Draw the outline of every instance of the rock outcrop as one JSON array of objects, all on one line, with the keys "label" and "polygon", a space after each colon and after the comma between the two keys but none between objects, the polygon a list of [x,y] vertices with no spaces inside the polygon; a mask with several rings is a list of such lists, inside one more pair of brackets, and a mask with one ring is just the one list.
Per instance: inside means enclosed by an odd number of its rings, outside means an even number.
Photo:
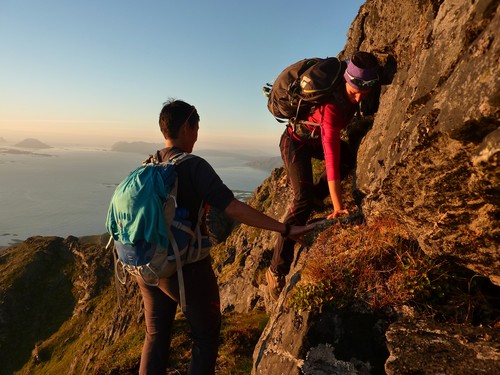
[{"label": "rock outcrop", "polygon": [[[364,132],[351,130],[351,144],[358,149],[355,194],[366,220],[372,222],[382,215],[393,217],[406,229],[427,255],[458,267],[463,266],[499,285],[500,265],[498,216],[499,212],[499,181],[498,162],[500,135],[498,128],[499,108],[499,46],[496,33],[499,29],[498,2],[489,0],[470,1],[444,0],[386,2],[382,0],[369,0],[361,8],[348,33],[348,41],[340,57],[347,57],[357,50],[373,51],[384,64],[381,90],[362,106]],[[287,284],[277,304],[272,304],[265,292],[262,274],[272,250],[273,237],[265,233],[254,242],[251,229],[241,229],[239,235],[230,237],[228,244],[233,251],[225,263],[236,268],[229,274],[223,273],[222,295],[225,307],[239,311],[264,306],[272,316],[254,352],[254,374],[329,374],[388,373],[392,374],[449,372],[466,374],[475,372],[494,373],[500,370],[500,354],[493,334],[483,327],[443,326],[439,339],[449,355],[444,358],[421,346],[407,346],[403,331],[418,343],[425,331],[405,330],[399,325],[389,325],[397,316],[381,318],[363,326],[365,335],[380,343],[387,328],[388,356],[384,358],[383,343],[374,354],[361,349],[347,354],[346,343],[340,344],[338,332],[324,331],[320,339],[311,332],[319,320],[326,320],[339,331],[348,330],[348,324],[339,324],[341,312],[328,311],[316,316],[294,312],[287,308],[286,299],[300,278],[308,248],[297,248],[296,262],[287,278]],[[282,220],[290,196],[285,176],[275,174],[273,196],[277,202],[266,212]],[[458,345],[456,334],[474,338],[474,345]],[[475,358],[474,368],[470,364],[456,365],[463,358]],[[314,362],[318,352],[331,354]],[[477,352],[477,347],[484,347],[488,355]],[[405,348],[417,351],[411,358]],[[426,363],[416,359],[426,355]],[[363,314],[355,309],[351,314]]]},{"label": "rock outcrop", "polygon": [[104,239],[95,238],[79,239],[70,236],[65,240],[58,237],[32,237],[18,245],[4,250],[0,257],[0,348],[0,374],[44,374],[137,373],[140,353],[131,354],[130,363],[123,367],[123,361],[109,361],[121,346],[128,346],[132,337],[143,332],[141,298],[137,286],[132,283],[115,287],[113,277],[113,257],[111,252],[104,250]]},{"label": "rock outcrop", "polygon": [[[456,374],[493,374],[498,373],[499,367],[500,339],[500,330],[486,327],[468,327],[452,324],[441,324],[427,320],[403,322],[392,324],[386,334],[387,342],[391,355],[384,366],[388,374],[412,374],[416,373],[437,374],[451,373]],[[431,358],[422,366],[422,358]],[[450,359],[455,359],[453,366],[450,366]]]},{"label": "rock outcrop", "polygon": [[397,70],[391,84],[383,87],[379,109],[372,127],[362,142],[358,155],[357,180],[359,190],[366,196],[363,202],[363,210],[368,220],[382,213],[394,215],[410,229],[424,251],[435,256],[446,256],[500,285],[500,255],[498,249],[500,230],[498,223],[500,191],[498,161],[500,148],[499,113],[499,65],[500,45],[498,39],[500,20],[498,13],[498,2],[489,0],[469,1],[446,0],[442,1],[403,1],[395,2],[369,1],[361,8],[358,16],[351,27],[345,53],[348,54],[358,49],[373,51],[397,64]]},{"label": "rock outcrop", "polygon": [[[276,239],[275,234],[268,231],[262,231],[248,226],[238,226],[222,246],[222,251],[214,253],[221,253],[222,259],[216,259],[217,269],[219,279],[222,311],[228,311],[245,312],[257,308],[265,309],[265,298],[267,298],[265,291],[263,272],[269,264]],[[285,170],[281,168],[273,171],[271,176],[256,190],[253,197],[249,200],[249,204],[275,218],[281,218],[285,215],[292,197],[292,193],[289,187]]]}]

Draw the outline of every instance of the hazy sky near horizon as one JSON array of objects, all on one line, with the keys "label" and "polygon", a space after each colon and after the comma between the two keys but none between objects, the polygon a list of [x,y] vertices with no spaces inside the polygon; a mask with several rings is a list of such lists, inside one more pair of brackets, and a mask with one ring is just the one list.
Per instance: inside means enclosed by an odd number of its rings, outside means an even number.
[{"label": "hazy sky near horizon", "polygon": [[277,154],[279,137],[283,129],[268,112],[261,87],[275,78],[286,65],[307,57],[335,56],[344,48],[348,29],[364,1],[321,0],[311,3],[295,0],[257,0],[241,2],[232,0],[196,1],[143,0],[107,0],[66,1],[62,0],[0,0],[0,135],[9,142],[33,136],[47,143],[63,141],[78,144],[110,145],[117,141],[163,142],[157,119],[163,102],[172,97],[184,100],[196,106],[201,117],[198,147],[258,148]]}]

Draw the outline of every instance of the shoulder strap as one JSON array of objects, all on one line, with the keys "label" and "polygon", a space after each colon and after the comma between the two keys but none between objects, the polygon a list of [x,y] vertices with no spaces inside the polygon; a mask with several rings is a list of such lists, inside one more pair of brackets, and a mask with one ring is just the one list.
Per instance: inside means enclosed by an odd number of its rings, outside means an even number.
[{"label": "shoulder strap", "polygon": [[160,150],[157,150],[155,154],[149,155],[149,157],[142,162],[142,165],[150,164],[154,164],[169,163],[174,165],[178,165],[179,164],[183,161],[195,156],[193,154],[185,152],[180,152],[176,153],[169,157],[167,161],[159,161],[162,159],[160,155]]},{"label": "shoulder strap", "polygon": [[174,155],[168,159],[168,162],[174,165],[178,165],[182,162],[194,156],[193,154],[185,152],[183,152]]}]

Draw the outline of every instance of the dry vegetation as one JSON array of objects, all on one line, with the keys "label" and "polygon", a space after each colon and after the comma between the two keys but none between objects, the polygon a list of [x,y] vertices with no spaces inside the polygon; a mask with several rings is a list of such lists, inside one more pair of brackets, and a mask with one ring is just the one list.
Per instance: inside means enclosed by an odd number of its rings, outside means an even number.
[{"label": "dry vegetation", "polygon": [[320,310],[325,304],[331,304],[339,308],[344,308],[358,303],[376,311],[385,311],[409,305],[420,312],[430,313],[436,318],[460,322],[469,321],[496,324],[488,318],[488,311],[491,307],[485,292],[484,279],[453,267],[453,271],[444,260],[437,261],[425,255],[416,242],[410,240],[393,219],[381,219],[370,225],[364,223],[357,225],[343,225],[338,222],[323,229],[307,255],[310,259],[303,270],[302,279],[288,301],[291,307],[298,309]]}]

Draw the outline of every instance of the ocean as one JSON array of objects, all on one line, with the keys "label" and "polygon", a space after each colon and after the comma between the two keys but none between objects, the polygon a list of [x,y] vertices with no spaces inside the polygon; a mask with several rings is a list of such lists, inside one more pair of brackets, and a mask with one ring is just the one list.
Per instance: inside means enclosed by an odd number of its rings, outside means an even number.
[{"label": "ocean", "polygon": [[[105,233],[105,220],[110,199],[116,186],[128,173],[142,162],[147,155],[135,153],[109,151],[102,148],[53,148],[14,154],[11,148],[0,148],[0,174],[1,178],[0,191],[0,246],[9,246],[34,235],[66,237],[70,235],[79,236],[92,235]],[[195,150],[194,154],[204,157],[214,168],[225,183],[235,194],[238,199],[246,200],[257,187],[269,176],[271,172],[244,165],[249,160],[235,154],[219,155],[209,153],[205,156]]]}]

